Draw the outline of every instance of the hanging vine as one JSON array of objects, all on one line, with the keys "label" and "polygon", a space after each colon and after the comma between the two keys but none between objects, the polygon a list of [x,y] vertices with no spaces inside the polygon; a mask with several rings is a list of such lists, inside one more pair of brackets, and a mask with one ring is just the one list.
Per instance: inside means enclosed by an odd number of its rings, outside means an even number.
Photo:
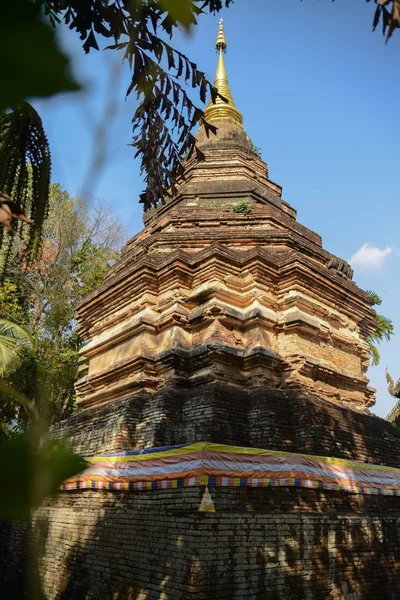
[{"label": "hanging vine", "polygon": [[26,256],[28,261],[36,256],[40,248],[42,226],[48,212],[51,163],[49,144],[40,117],[31,105],[24,102],[14,110],[0,115],[0,207],[2,211],[2,222],[6,227],[0,227],[0,249],[1,255],[0,274],[3,272],[8,262],[13,243],[13,232],[17,230],[21,232],[23,227],[28,227],[23,223],[30,223],[30,234],[22,237],[27,238]]}]

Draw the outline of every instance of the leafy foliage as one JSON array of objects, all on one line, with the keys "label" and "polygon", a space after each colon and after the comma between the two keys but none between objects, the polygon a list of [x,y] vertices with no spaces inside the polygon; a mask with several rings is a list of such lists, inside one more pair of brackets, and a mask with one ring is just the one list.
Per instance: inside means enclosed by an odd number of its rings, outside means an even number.
[{"label": "leafy foliage", "polygon": [[[373,30],[375,30],[381,21],[383,34],[386,34],[386,41],[389,40],[396,28],[400,28],[400,0],[374,0],[377,6],[375,11],[373,23]],[[372,0],[367,0],[365,1],[369,2]]]},{"label": "leafy foliage", "polygon": [[[123,0],[117,1],[103,0],[39,0],[53,21],[62,21],[79,34],[85,53],[100,49],[103,39],[113,39],[113,43],[107,48],[122,51],[132,71],[132,77],[126,95],[133,93],[141,100],[132,120],[133,128],[133,145],[141,159],[141,169],[145,174],[146,190],[140,197],[146,211],[175,191],[175,183],[182,174],[182,156],[191,156],[195,150],[198,160],[204,159],[191,132],[199,120],[204,123],[207,134],[216,132],[216,128],[210,124],[205,123],[203,111],[193,103],[181,82],[183,81],[198,92],[201,101],[205,102],[208,91],[214,101],[218,92],[192,61],[165,41],[164,36],[172,37],[176,28],[181,27],[188,29],[197,23],[197,17],[207,9],[211,12],[218,12],[223,6],[228,7],[233,0]],[[377,7],[374,19],[374,28],[382,18],[384,31],[388,31],[388,39],[399,22],[399,12],[400,0],[375,0]],[[392,5],[392,11],[387,10]]]},{"label": "leafy foliage", "polygon": [[[367,340],[370,349],[372,366],[378,365],[380,361],[380,354],[377,345],[384,341],[389,341],[392,335],[394,335],[394,327],[392,321],[386,317],[380,314],[375,314],[376,330]],[[380,305],[382,301],[378,294],[368,289],[367,293],[375,305]]]},{"label": "leafy foliage", "polygon": [[382,301],[379,295],[375,292],[371,290],[367,290],[366,292],[370,298],[373,302],[374,305],[381,305],[382,303]]},{"label": "leafy foliage", "polygon": [[[79,352],[82,342],[76,330],[75,309],[79,300],[102,282],[110,266],[118,256],[118,250],[124,238],[124,230],[108,205],[100,202],[95,203],[78,198],[71,198],[57,183],[50,186],[49,214],[43,229],[43,242],[41,251],[37,259],[27,262],[24,253],[25,242],[23,231],[13,250],[6,277],[0,286],[0,303],[8,318],[20,323],[31,332],[32,349],[25,353],[22,364],[9,375],[8,381],[35,403],[43,416],[52,421],[64,418],[70,414],[74,406],[74,382],[76,378]],[[31,416],[3,395],[0,420],[7,426],[12,418],[18,429],[25,429]],[[45,399],[43,404],[38,397]]]},{"label": "leafy foliage", "polygon": [[[6,199],[5,193],[26,212],[29,208],[30,216],[35,223],[27,241],[27,257],[32,258],[39,253],[43,223],[48,211],[51,162],[49,146],[40,117],[32,106],[27,103],[23,103],[14,111],[0,115],[0,198]],[[3,252],[2,261],[0,265],[0,273],[4,272],[11,252],[13,241],[12,233],[0,226],[0,247],[7,248],[7,252]],[[18,220],[18,227],[20,231],[24,225]]]},{"label": "leafy foliage", "polygon": [[16,440],[0,441],[0,486],[3,491],[0,495],[0,518],[15,519],[25,519],[29,518],[31,508],[39,506],[45,497],[55,492],[63,480],[85,469],[87,463],[84,459],[68,451],[60,444],[52,444],[40,449],[34,447],[27,437],[23,436]]},{"label": "leafy foliage", "polygon": [[199,120],[203,121],[207,134],[216,132],[216,128],[205,122],[202,110],[193,103],[186,90],[184,84],[198,91],[200,100],[205,103],[208,91],[215,101],[217,91],[192,61],[164,40],[163,36],[172,37],[175,30],[181,27],[187,29],[196,24],[198,15],[206,9],[215,13],[224,6],[228,7],[233,0],[134,0],[109,1],[88,0],[39,0],[53,21],[62,21],[78,33],[83,43],[83,48],[86,53],[100,48],[104,38],[114,41],[107,49],[121,50],[132,71],[131,81],[126,94],[134,93],[141,100],[132,120],[133,128],[133,146],[141,159],[141,170],[145,172],[146,191],[140,197],[146,211],[174,191],[176,181],[182,174],[181,157],[196,150],[197,158],[202,159],[202,155],[195,145],[196,141],[191,131]]},{"label": "leafy foliage", "polygon": [[[18,104],[29,95],[44,96],[62,90],[77,89],[77,85],[68,74],[68,62],[58,48],[54,37],[47,24],[40,19],[40,9],[52,25],[63,23],[79,34],[85,53],[102,48],[105,40],[113,41],[107,48],[121,51],[133,72],[126,95],[133,93],[141,100],[132,120],[133,128],[132,144],[141,158],[141,169],[145,174],[146,189],[141,198],[145,211],[174,192],[176,182],[182,174],[182,157],[196,152],[197,159],[203,159],[192,132],[194,126],[202,120],[207,133],[216,133],[216,128],[204,121],[204,113],[190,98],[185,88],[189,86],[197,91],[201,101],[205,102],[208,91],[214,101],[218,92],[190,59],[166,42],[165,37],[172,38],[177,28],[188,29],[197,23],[198,16],[205,11],[217,12],[231,4],[233,0],[117,0],[16,0],[12,2],[3,2],[0,11],[0,57],[6,68],[0,100],[0,109]],[[374,28],[381,22],[388,39],[400,24],[400,0],[375,0],[376,8],[373,24]],[[40,235],[41,219],[45,212],[45,201],[34,198],[33,206],[38,202],[35,234],[31,242],[31,252],[36,248]],[[19,72],[18,80],[14,75]]]},{"label": "leafy foliage", "polygon": [[[83,470],[87,464],[82,458],[70,452],[60,444],[39,445],[40,435],[47,425],[46,413],[51,387],[48,383],[57,383],[64,389],[65,370],[61,367],[56,375],[49,376],[49,372],[60,353],[60,347],[49,353],[49,362],[37,358],[46,346],[53,341],[48,331],[44,336],[40,329],[32,327],[32,303],[27,293],[23,295],[21,286],[7,278],[0,287],[1,312],[9,317],[29,323],[33,332],[32,338],[18,325],[6,319],[0,319],[0,426],[0,481],[2,492],[0,499],[0,519],[29,519],[31,509],[39,505],[46,496],[54,492],[64,479]],[[16,420],[21,418],[21,414],[29,415],[30,425],[29,436],[16,436]],[[2,377],[21,379],[21,373],[27,374],[26,390],[30,398],[21,391],[21,385],[15,387]],[[37,599],[44,598],[40,590],[39,577],[32,582],[31,597]],[[60,203],[60,189],[56,187],[52,196],[55,211],[59,213]],[[57,232],[47,231],[49,238],[56,244]],[[20,271],[29,277],[29,268]],[[70,384],[75,376],[75,370],[70,375]],[[16,369],[10,377],[9,373],[12,369]],[[35,568],[34,563],[31,567],[33,573]],[[58,245],[58,255],[62,250]],[[22,359],[22,366],[17,365]],[[42,361],[45,367],[41,369]]]},{"label": "leafy foliage", "polygon": [[13,108],[19,105],[28,97],[39,96],[44,97],[62,91],[75,90],[80,88],[68,72],[68,60],[61,51],[52,27],[41,19],[40,6],[28,0],[0,1],[0,53],[1,61],[0,112],[7,108]]},{"label": "leafy foliage", "polygon": [[10,321],[0,318],[0,378],[3,378],[17,367],[24,349],[29,349],[32,347],[30,337],[22,327]]},{"label": "leafy foliage", "polygon": [[[0,498],[0,518],[26,519],[29,515],[30,507],[39,505],[45,496],[55,490],[64,478],[82,469],[84,465],[84,461],[59,446],[52,445],[47,448],[38,449],[34,435],[29,439],[24,437],[13,440],[6,440],[4,435],[0,443],[0,485],[3,491]],[[15,404],[31,412],[35,425],[39,423],[39,413],[34,405],[23,393],[9,385],[3,378],[11,369],[17,365],[21,347],[31,348],[31,341],[27,333],[20,327],[12,322],[0,319],[0,392]]]},{"label": "leafy foliage", "polygon": [[243,214],[247,214],[251,212],[251,206],[250,201],[246,199],[238,201],[234,206],[232,210],[236,213]]},{"label": "leafy foliage", "polygon": [[[388,41],[394,32],[396,28],[400,28],[400,0],[374,0],[374,2],[377,6],[374,14],[372,30],[374,31],[381,22],[382,26],[382,31],[385,36],[386,33],[386,41]],[[367,4],[372,0],[366,0]]]},{"label": "leafy foliage", "polygon": [[252,151],[258,158],[262,158],[262,148],[254,145],[253,143],[252,146]]}]

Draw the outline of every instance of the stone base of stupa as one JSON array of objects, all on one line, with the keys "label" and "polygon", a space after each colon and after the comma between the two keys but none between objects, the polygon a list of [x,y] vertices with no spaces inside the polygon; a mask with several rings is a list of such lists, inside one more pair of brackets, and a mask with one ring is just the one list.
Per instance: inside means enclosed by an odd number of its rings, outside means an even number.
[{"label": "stone base of stupa", "polygon": [[[400,595],[400,500],[399,496],[367,495],[340,491],[279,486],[243,487],[209,487],[216,513],[199,513],[204,486],[160,489],[123,490],[87,489],[60,492],[35,512],[33,529],[38,538],[38,551],[43,590],[48,600],[182,600],[347,599],[398,599]],[[140,394],[128,400],[87,409],[55,427],[51,434],[69,439],[74,450],[86,455],[125,452],[129,450],[201,441],[248,446],[303,455],[338,458],[394,467],[400,463],[400,431],[384,420],[361,411],[323,401],[302,392],[261,389],[248,391],[221,384],[210,384],[201,388],[164,391],[154,395]],[[25,526],[3,524],[1,528],[0,585],[6,600],[21,599],[27,548]]]},{"label": "stone base of stupa", "polygon": [[200,599],[205,600],[318,599],[398,599],[400,595],[400,513],[399,498],[363,497],[332,492],[323,493],[316,490],[276,489],[216,489],[211,490],[217,513],[198,513],[202,489],[179,489],[136,493],[87,491],[58,496],[39,511],[35,526],[42,533],[43,551],[41,563],[43,587],[49,600],[64,599],[177,600]]},{"label": "stone base of stupa", "polygon": [[[324,599],[397,600],[400,596],[400,523],[399,498],[369,497],[288,488],[266,489],[210,489],[217,513],[198,513],[203,490],[195,488],[157,491],[144,491],[140,493],[88,491],[59,495],[44,505],[36,515],[34,527],[41,537],[40,556],[43,589],[48,600],[112,599],[117,600],[205,600]],[[2,589],[7,600],[20,599],[21,574],[16,567],[25,549],[14,528],[12,552],[2,565]]]}]

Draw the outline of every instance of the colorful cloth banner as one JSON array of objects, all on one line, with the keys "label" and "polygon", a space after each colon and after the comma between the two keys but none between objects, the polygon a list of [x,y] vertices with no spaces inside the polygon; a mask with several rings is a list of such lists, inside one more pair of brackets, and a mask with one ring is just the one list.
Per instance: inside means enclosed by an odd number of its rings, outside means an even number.
[{"label": "colorful cloth banner", "polygon": [[201,442],[169,447],[163,447],[131,451],[88,458],[89,466],[83,473],[62,483],[61,490],[93,489],[122,490],[151,490],[198,486],[248,487],[284,487],[288,486],[337,491],[369,495],[383,495],[400,496],[400,469],[335,458],[290,453]]}]

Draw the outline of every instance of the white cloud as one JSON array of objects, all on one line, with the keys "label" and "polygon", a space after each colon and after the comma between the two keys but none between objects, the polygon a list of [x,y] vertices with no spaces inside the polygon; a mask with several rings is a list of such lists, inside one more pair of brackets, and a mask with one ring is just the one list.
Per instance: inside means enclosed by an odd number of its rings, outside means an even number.
[{"label": "white cloud", "polygon": [[351,267],[369,270],[377,270],[382,267],[386,257],[392,252],[392,248],[388,247],[382,250],[377,247],[371,246],[366,242],[350,259]]}]

